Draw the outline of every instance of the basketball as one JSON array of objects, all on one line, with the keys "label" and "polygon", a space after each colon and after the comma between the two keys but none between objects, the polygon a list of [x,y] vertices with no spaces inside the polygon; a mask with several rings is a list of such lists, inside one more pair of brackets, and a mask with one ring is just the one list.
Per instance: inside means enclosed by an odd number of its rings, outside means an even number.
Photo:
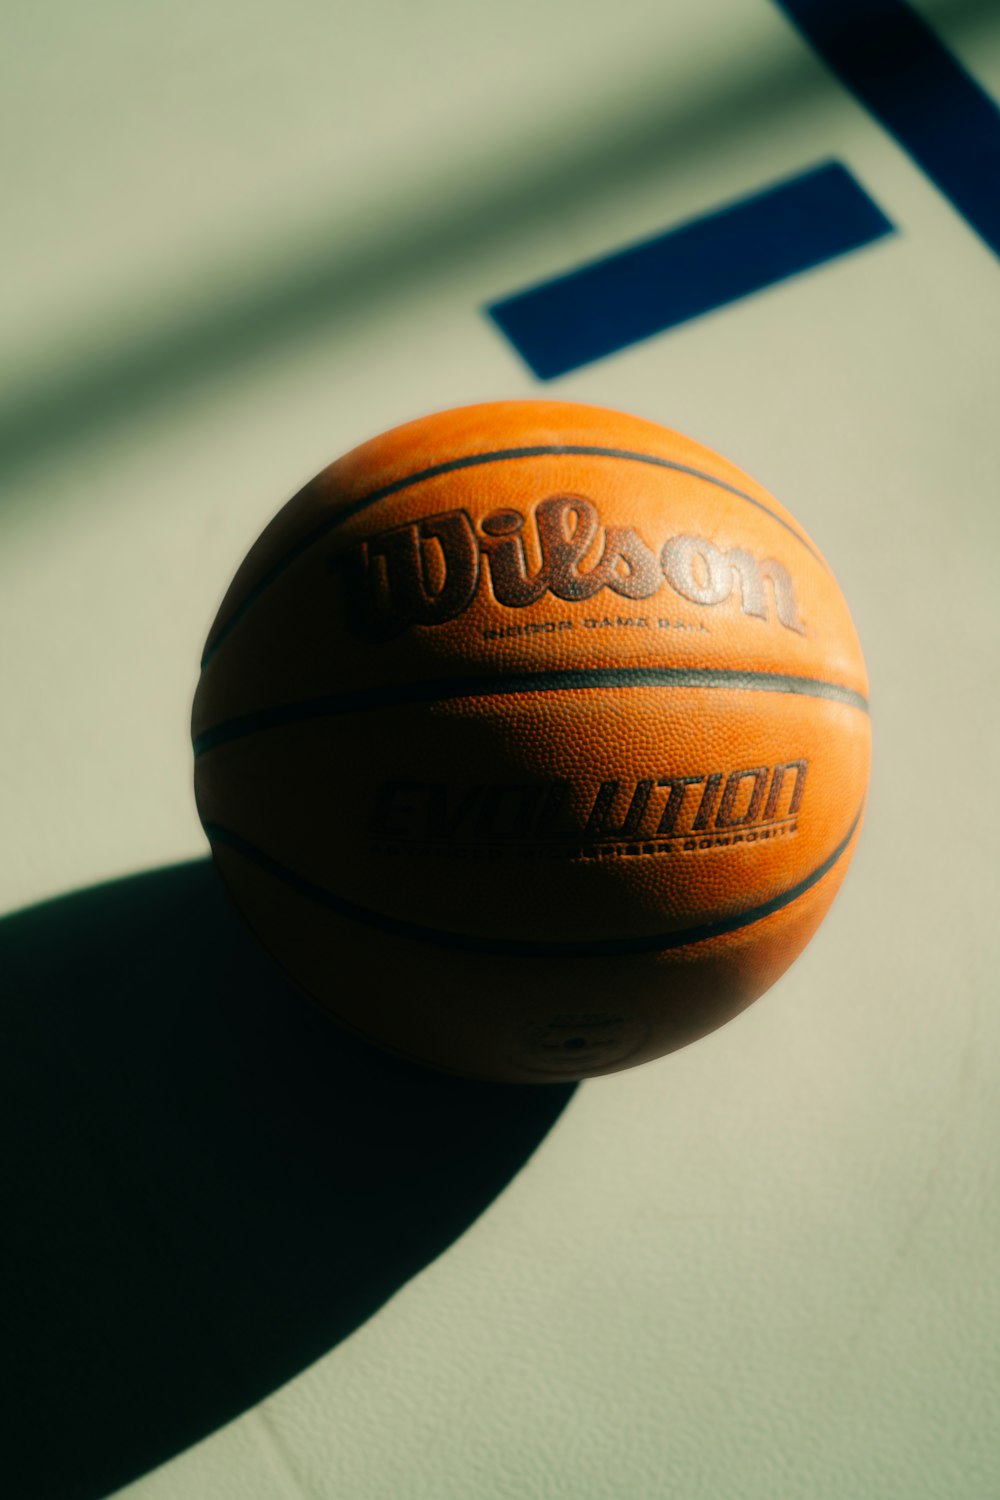
[{"label": "basketball", "polygon": [[561,401],[508,401],[445,411],[400,426],[336,460],[289,501],[262,533],[235,575],[209,634],[193,711],[196,804],[221,878],[248,925],[288,978],[352,1031],[404,1057],[448,1072],[520,1083],[577,1080],[643,1063],[691,1043],[734,1017],[775,983],[811,939],[842,883],[862,824],[871,753],[867,674],[850,613],[828,563],[792,514],[753,479],[712,451],[647,419]]}]

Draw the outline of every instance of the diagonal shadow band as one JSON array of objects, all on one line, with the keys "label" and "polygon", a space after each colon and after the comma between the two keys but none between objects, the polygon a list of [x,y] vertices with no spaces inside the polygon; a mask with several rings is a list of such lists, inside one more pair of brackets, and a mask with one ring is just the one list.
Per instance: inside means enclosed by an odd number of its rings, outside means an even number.
[{"label": "diagonal shadow band", "polygon": [[3,1469],[17,1500],[93,1500],[136,1478],[238,1415],[331,1349],[466,1230],[519,1170],[562,1112],[575,1086],[516,1086],[457,1079],[412,1066],[350,1037],[273,972],[231,910],[208,861],[197,861],[61,898],[0,921],[0,970],[6,1043],[3,1052],[5,1230],[2,1238],[6,1440]]},{"label": "diagonal shadow band", "polygon": [[[700,78],[697,90],[675,101],[655,56],[633,75],[612,81],[583,111],[555,118],[542,137],[515,134],[478,162],[440,179],[426,162],[405,189],[400,181],[386,182],[384,194],[355,213],[330,190],[331,209],[292,225],[272,243],[263,219],[260,245],[248,248],[241,238],[224,261],[194,268],[181,286],[151,286],[142,308],[94,309],[40,372],[26,374],[0,395],[0,474],[7,483],[7,505],[18,504],[17,476],[81,438],[103,432],[196,385],[274,358],[275,351],[302,340],[333,337],[345,318],[365,318],[387,295],[474,258],[533,222],[559,222],[625,179],[649,181],[651,193],[678,160],[689,160],[695,151],[728,151],[733,138],[765,122],[776,135],[795,128],[791,120],[818,100],[815,71],[804,48],[760,53],[751,49],[735,71]],[[989,0],[951,0],[931,8],[948,22],[949,37],[973,30],[989,16]],[[479,303],[509,296],[516,287],[482,285]]]},{"label": "diagonal shadow band", "polygon": [[[698,89],[678,100],[663,86],[662,65],[654,58],[635,74],[609,78],[600,98],[551,120],[543,136],[516,129],[475,162],[421,163],[416,175],[383,183],[363,212],[330,185],[329,205],[272,235],[270,218],[261,219],[261,244],[234,243],[228,263],[196,266],[174,287],[150,286],[146,302],[126,317],[124,309],[91,310],[86,327],[67,335],[63,357],[0,394],[0,474],[8,485],[9,504],[17,504],[16,476],[79,439],[136,419],[148,409],[208,382],[273,361],[275,352],[304,340],[337,339],[346,320],[366,319],[384,300],[484,254],[533,223],[560,221],[627,179],[648,179],[654,192],[674,162],[698,150],[721,149],[752,120],[779,118],[809,106],[814,73],[793,51],[792,58],[747,57],[735,72],[702,79]],[[474,300],[477,305],[514,290],[511,286],[484,284]]]}]

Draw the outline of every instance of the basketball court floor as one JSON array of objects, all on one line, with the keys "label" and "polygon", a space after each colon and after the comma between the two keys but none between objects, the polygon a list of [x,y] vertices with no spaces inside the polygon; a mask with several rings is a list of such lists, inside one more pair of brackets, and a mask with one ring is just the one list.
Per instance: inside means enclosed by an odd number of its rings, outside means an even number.
[{"label": "basketball court floor", "polygon": [[[1000,1040],[997,506],[1000,264],[1000,11],[972,0],[539,3],[322,6],[308,0],[32,6],[17,0],[0,66],[8,164],[0,369],[0,767],[0,964],[11,1027],[7,1303],[7,1464],[12,1500],[509,1500],[994,1500],[1000,1492]],[[191,788],[190,708],[205,634],[240,558],[277,508],[328,461],[379,431],[443,406],[539,395],[623,409],[686,432],[756,477],[792,511],[830,560],[855,618],[870,670],[875,765],[865,828],[845,885],[812,945],[770,992],[728,1027],[665,1059],[508,1108],[467,1130],[449,1199],[449,1119],[418,1090],[379,1152],[388,1212],[351,1174],[373,1151],[359,1068],[337,1080],[359,1107],[307,1148],[324,1092],[320,1030],[278,1039],[282,1130],[267,1069],[220,1072],[258,959],[223,942]],[[410,1133],[445,1165],[425,1190]]]}]

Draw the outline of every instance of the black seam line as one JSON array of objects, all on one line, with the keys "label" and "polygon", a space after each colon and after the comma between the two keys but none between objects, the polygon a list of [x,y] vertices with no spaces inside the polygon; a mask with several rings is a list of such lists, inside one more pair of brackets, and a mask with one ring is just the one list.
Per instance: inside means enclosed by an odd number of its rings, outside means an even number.
[{"label": "black seam line", "polygon": [[627,667],[556,671],[499,677],[482,676],[412,683],[349,691],[266,708],[228,720],[196,735],[193,741],[195,756],[201,756],[225,744],[259,732],[298,725],[346,713],[485,696],[508,696],[544,692],[696,688],[706,690],[767,691],[794,694],[837,701],[868,714],[868,702],[861,694],[839,684],[816,679],[771,673],[709,668],[643,668]]},{"label": "black seam line", "polygon": [[408,475],[360,498],[314,528],[283,556],[255,585],[206,647],[201,663],[203,671],[223,642],[256,602],[289,566],[331,531],[375,503],[435,477],[467,468],[525,458],[560,455],[606,457],[633,461],[686,474],[714,485],[750,503],[763,511],[792,534],[826,568],[826,563],[816,548],[796,529],[763,502],[714,476],[670,460],[634,451],[582,445],[547,445],[511,449],[468,455]]},{"label": "black seam line", "polygon": [[229,848],[299,894],[330,911],[374,929],[411,940],[436,946],[497,955],[544,957],[597,957],[667,951],[696,944],[746,928],[793,903],[821,880],[841,860],[862,818],[860,808],[846,836],[828,857],[802,881],[767,902],[736,915],[681,930],[633,938],[559,942],[483,937],[429,928],[358,905],[302,877],[232,831],[210,822],[204,826],[210,842]]}]

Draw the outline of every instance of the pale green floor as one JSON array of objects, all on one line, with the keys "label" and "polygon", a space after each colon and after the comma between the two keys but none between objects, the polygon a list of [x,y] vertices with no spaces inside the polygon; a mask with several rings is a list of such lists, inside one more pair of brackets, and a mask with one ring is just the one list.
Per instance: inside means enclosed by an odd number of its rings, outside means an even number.
[{"label": "pale green floor", "polygon": [[[832,156],[845,160],[901,231],[869,249],[554,383],[551,394],[633,410],[693,434],[761,479],[792,509],[831,560],[853,610],[871,670],[877,753],[869,819],[845,888],[815,942],[773,992],[732,1026],[668,1060],[585,1085],[532,1162],[471,1231],[349,1340],[256,1409],[124,1492],[133,1500],[535,1500],[995,1500],[1000,1493],[1000,1158],[996,747],[997,341],[1000,266],[877,125],[834,83],[766,0],[460,5],[455,0],[334,7],[312,3],[31,5],[9,7],[3,134],[17,142],[1,300],[4,458],[0,545],[2,910],[203,852],[190,786],[187,718],[203,636],[234,567],[265,520],[314,470],[368,435],[431,408],[540,390],[477,309],[487,300]],[[1000,12],[942,3],[929,8],[955,51],[1000,96]]]}]

